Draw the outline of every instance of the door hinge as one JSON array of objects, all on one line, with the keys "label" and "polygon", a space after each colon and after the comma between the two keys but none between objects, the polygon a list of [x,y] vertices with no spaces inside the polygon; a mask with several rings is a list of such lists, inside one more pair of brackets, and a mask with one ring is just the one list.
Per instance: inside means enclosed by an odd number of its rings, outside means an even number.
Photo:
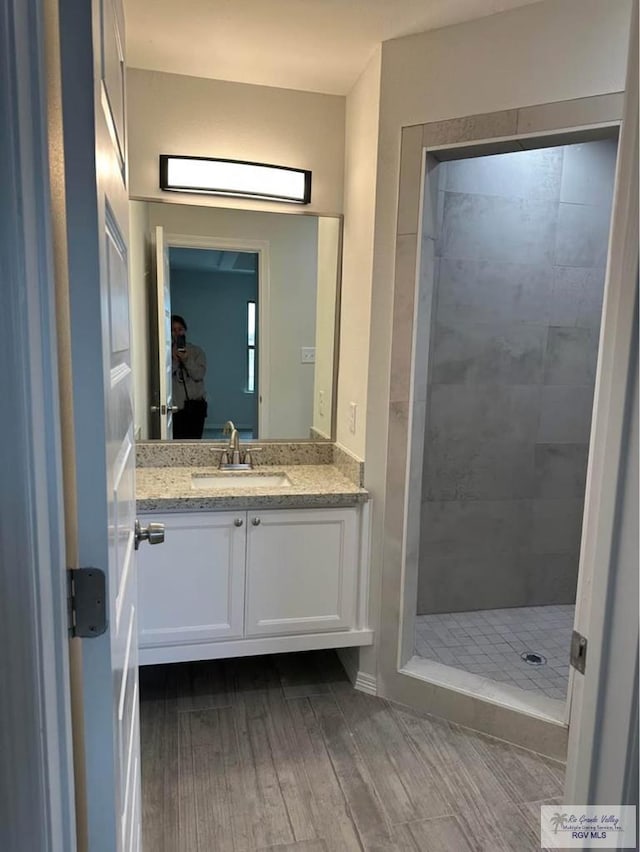
[{"label": "door hinge", "polygon": [[106,579],[103,571],[95,568],[80,568],[67,570],[68,586],[68,623],[70,636],[74,637],[89,638],[99,636],[107,630]]},{"label": "door hinge", "polygon": [[572,634],[570,654],[570,664],[581,674],[585,673],[587,650],[588,643],[587,638],[581,635],[578,631],[574,630]]}]

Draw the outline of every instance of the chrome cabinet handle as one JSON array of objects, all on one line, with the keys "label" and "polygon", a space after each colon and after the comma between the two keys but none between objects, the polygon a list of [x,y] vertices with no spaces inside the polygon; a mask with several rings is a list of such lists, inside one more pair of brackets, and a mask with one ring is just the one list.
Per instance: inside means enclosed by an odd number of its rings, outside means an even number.
[{"label": "chrome cabinet handle", "polygon": [[136,519],[134,534],[134,548],[138,551],[141,541],[148,541],[150,545],[156,545],[164,542],[165,538],[165,527],[163,523],[152,522],[146,527],[142,527]]},{"label": "chrome cabinet handle", "polygon": [[261,521],[260,518],[256,517],[255,517],[253,518],[252,519],[252,524],[253,526],[257,526],[260,525]]},{"label": "chrome cabinet handle", "polygon": [[234,525],[237,527],[242,527],[243,525],[243,520],[240,518],[236,518],[234,521]]}]

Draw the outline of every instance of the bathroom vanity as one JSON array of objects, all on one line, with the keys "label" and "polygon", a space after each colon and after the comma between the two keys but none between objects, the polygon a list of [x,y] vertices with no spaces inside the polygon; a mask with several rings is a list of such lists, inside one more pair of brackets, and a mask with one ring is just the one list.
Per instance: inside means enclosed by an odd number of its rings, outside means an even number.
[{"label": "bathroom vanity", "polygon": [[[371,644],[374,637],[367,620],[369,504],[367,492],[332,463],[293,464],[289,461],[317,461],[309,444],[303,458],[277,445],[276,455],[265,452],[266,462],[251,472],[221,472],[211,464],[211,449],[190,447],[191,457],[181,456],[174,443],[172,457],[187,464],[141,465],[137,471],[137,504],[140,523],[163,522],[166,541],[159,547],[144,547],[137,554],[140,664],[151,664]],[[321,457],[334,461],[324,448]]]}]

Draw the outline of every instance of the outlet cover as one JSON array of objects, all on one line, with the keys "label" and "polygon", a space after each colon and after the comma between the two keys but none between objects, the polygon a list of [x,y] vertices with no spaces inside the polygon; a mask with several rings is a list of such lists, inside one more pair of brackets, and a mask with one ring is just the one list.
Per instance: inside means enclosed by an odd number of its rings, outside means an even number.
[{"label": "outlet cover", "polygon": [[315,364],[315,354],[316,352],[315,347],[301,347],[301,363],[306,364]]}]

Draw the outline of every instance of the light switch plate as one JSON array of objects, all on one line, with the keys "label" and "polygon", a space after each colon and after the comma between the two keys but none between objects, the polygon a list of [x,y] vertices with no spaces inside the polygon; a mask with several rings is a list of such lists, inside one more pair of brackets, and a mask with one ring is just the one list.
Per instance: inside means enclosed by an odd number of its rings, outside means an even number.
[{"label": "light switch plate", "polygon": [[357,405],[354,401],[349,404],[349,418],[348,422],[349,430],[351,433],[355,434],[356,430],[357,414]]},{"label": "light switch plate", "polygon": [[324,410],[325,394],[323,390],[319,390],[318,407],[319,415],[322,416],[324,415]]},{"label": "light switch plate", "polygon": [[301,363],[306,364],[315,364],[315,354],[316,352],[315,347],[301,347]]}]

